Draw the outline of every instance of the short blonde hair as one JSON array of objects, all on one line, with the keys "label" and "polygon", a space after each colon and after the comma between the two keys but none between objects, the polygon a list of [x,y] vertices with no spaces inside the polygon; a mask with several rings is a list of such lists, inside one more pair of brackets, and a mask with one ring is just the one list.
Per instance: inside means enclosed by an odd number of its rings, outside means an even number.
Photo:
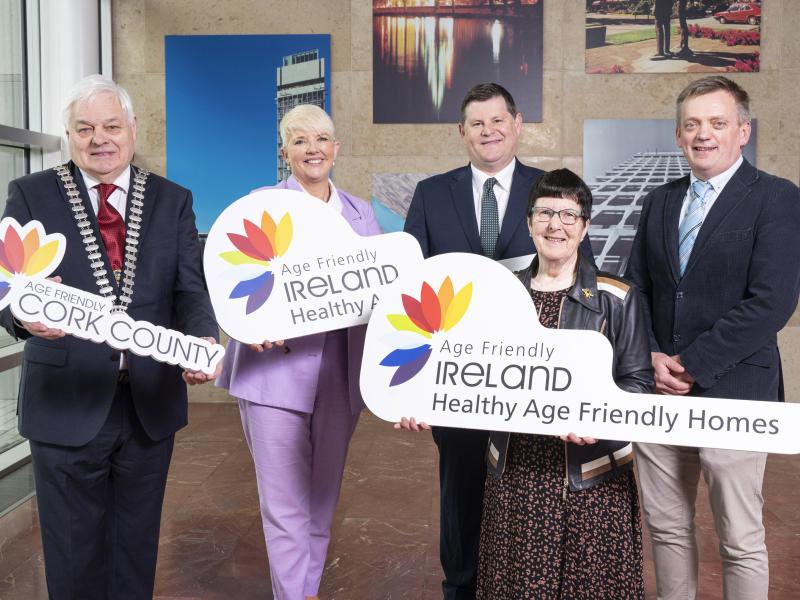
[{"label": "short blonde hair", "polygon": [[333,121],[325,111],[316,105],[304,104],[296,106],[284,115],[279,124],[279,131],[282,144],[284,147],[288,145],[296,133],[300,131],[328,134],[335,139],[335,130]]}]

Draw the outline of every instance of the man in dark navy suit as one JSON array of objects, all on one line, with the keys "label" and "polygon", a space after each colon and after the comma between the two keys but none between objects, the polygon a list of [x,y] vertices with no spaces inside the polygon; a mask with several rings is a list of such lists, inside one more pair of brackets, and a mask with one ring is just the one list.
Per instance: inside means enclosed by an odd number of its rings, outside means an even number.
[{"label": "man in dark navy suit", "polygon": [[[470,158],[470,165],[423,180],[417,185],[405,223],[405,231],[416,237],[426,258],[449,252],[471,252],[499,260],[533,254],[535,249],[526,224],[529,189],[543,171],[522,164],[514,157],[522,127],[522,114],[517,111],[511,94],[497,83],[483,83],[470,89],[462,102],[459,131]],[[445,600],[474,599],[478,560],[478,548],[485,476],[485,453],[488,440],[488,431],[435,427],[432,434],[439,451],[440,495],[440,557],[445,577],[442,584]],[[581,249],[591,257],[587,236]]]},{"label": "man in dark navy suit", "polygon": [[[20,434],[30,439],[49,593],[53,599],[147,599],[152,598],[162,504],[175,433],[187,423],[186,383],[202,383],[211,378],[200,373],[182,373],[179,368],[68,335],[39,323],[21,322],[6,309],[0,317],[5,328],[18,339],[26,339],[18,404]],[[11,181],[5,214],[23,224],[38,219],[47,233],[62,232],[67,243],[65,256],[54,275],[67,285],[102,295],[134,318],[199,337],[214,338],[219,334],[204,284],[190,191],[132,165],[137,125],[128,93],[109,79],[92,75],[75,85],[63,113],[72,161],[66,165]]]},{"label": "man in dark navy suit", "polygon": [[[690,175],[655,189],[646,199],[626,275],[644,294],[657,392],[668,394],[771,401],[783,401],[783,386],[777,335],[796,309],[800,287],[800,193],[793,183],[755,169],[741,155],[751,131],[748,95],[738,84],[720,75],[694,81],[682,91],[677,100],[677,140],[692,170]],[[652,538],[659,600],[695,598],[697,585],[698,554],[693,522],[697,487],[701,471],[706,482],[720,544],[725,599],[754,600],[768,598],[768,561],[762,521],[762,487],[766,453],[648,444],[638,444],[637,457],[645,517]]]}]

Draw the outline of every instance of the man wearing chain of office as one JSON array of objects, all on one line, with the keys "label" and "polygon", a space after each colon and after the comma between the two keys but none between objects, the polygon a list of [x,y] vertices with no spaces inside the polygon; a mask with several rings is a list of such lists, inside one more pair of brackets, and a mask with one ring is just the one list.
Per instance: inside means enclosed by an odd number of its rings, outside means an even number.
[{"label": "man wearing chain of office", "polygon": [[[175,432],[187,423],[186,383],[203,383],[212,377],[199,373],[181,372],[180,368],[64,334],[41,323],[20,322],[7,308],[0,316],[3,326],[17,339],[25,339],[18,407],[19,433],[30,440],[49,594],[54,599],[152,598],[162,503]],[[214,338],[219,334],[204,284],[191,192],[132,164],[137,126],[130,97],[125,90],[110,80],[95,74],[76,83],[65,104],[64,121],[72,161],[10,182],[5,214],[23,224],[38,219],[48,234],[58,232],[66,236],[66,255],[53,276],[67,285],[104,296],[132,317],[199,337]]]}]

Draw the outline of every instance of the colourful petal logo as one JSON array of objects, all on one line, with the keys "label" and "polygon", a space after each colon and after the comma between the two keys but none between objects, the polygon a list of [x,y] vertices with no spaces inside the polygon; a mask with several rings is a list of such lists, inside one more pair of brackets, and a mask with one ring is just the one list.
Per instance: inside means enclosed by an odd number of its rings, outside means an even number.
[{"label": "colourful petal logo", "polygon": [[292,236],[292,223],[290,215],[286,212],[277,225],[265,210],[261,217],[260,226],[243,218],[244,235],[237,233],[226,233],[236,250],[221,253],[220,258],[237,267],[246,275],[235,286],[228,297],[232,299],[247,298],[246,314],[250,314],[262,306],[270,296],[274,283],[274,274],[268,267],[273,259],[282,255],[288,250]]},{"label": "colourful petal logo", "polygon": [[31,222],[22,228],[16,220],[8,218],[3,220],[0,230],[6,229],[0,237],[0,303],[5,298],[11,289],[11,278],[16,275],[25,277],[46,276],[50,274],[60,262],[63,257],[64,249],[64,238],[61,234],[46,235],[39,222]]},{"label": "colourful petal logo", "polygon": [[472,283],[468,283],[455,294],[451,278],[447,276],[442,283],[437,294],[427,282],[423,282],[419,300],[405,294],[401,296],[405,314],[387,314],[387,319],[397,332],[402,332],[407,342],[391,352],[381,361],[379,365],[397,368],[390,382],[390,387],[404,383],[416,375],[426,364],[433,350],[429,343],[420,343],[419,337],[430,340],[433,334],[439,331],[449,331],[459,322],[466,312],[472,297]]}]

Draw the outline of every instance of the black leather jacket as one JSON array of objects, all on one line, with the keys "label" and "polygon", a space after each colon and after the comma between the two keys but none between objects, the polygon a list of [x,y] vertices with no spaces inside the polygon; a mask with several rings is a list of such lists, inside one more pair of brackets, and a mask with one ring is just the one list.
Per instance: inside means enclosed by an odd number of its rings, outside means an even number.
[{"label": "black leather jacket", "polygon": [[[579,254],[579,261],[576,282],[565,298],[561,310],[559,328],[593,330],[603,333],[609,340],[613,349],[614,381],[620,388],[633,393],[650,393],[654,385],[648,333],[642,318],[639,294],[634,286],[622,278],[597,270],[591,261]],[[592,445],[580,446],[565,442],[566,468],[564,487],[564,494],[569,489],[575,491],[590,488],[633,468],[633,448],[631,443],[623,441],[602,440]],[[498,479],[503,473],[510,436],[509,432],[491,432],[487,454],[488,471]],[[533,274],[538,270],[538,259],[534,258],[530,267],[516,274],[528,290]]]}]

